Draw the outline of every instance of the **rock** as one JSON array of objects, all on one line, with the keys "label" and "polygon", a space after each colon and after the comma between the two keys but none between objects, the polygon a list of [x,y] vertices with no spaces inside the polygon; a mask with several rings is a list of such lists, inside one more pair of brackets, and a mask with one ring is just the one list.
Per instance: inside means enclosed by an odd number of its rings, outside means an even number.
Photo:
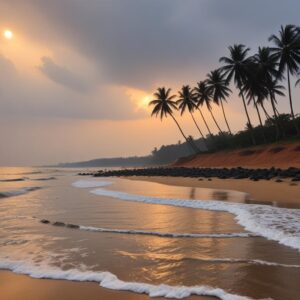
[{"label": "rock", "polygon": [[66,227],[74,229],[79,229],[79,225],[71,224],[66,224]]},{"label": "rock", "polygon": [[53,223],[54,226],[66,226],[66,224],[65,223],[56,221],[56,222]]},{"label": "rock", "polygon": [[296,182],[294,181],[300,181],[300,175],[296,175],[293,179],[292,177],[292,181]]},{"label": "rock", "polygon": [[298,185],[294,182],[290,183],[290,186],[296,186]]},{"label": "rock", "polygon": [[275,182],[283,182],[283,180],[281,179],[276,179]]},{"label": "rock", "polygon": [[50,222],[50,221],[46,219],[43,219],[39,221],[44,224],[49,224]]}]

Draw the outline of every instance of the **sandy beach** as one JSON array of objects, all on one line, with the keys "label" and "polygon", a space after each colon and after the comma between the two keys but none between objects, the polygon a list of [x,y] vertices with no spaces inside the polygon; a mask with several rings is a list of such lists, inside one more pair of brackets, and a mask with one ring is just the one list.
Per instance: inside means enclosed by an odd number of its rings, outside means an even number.
[{"label": "sandy beach", "polygon": [[151,177],[133,176],[131,177],[126,177],[127,179],[147,181],[170,185],[178,186],[219,189],[226,190],[233,190],[248,193],[249,195],[249,203],[258,203],[271,202],[275,206],[279,206],[295,208],[300,206],[300,184],[295,183],[291,185],[290,179],[282,182],[277,182],[273,180],[252,181],[247,179],[225,179],[212,178],[210,181],[204,177],[202,181],[197,178],[169,177]]}]

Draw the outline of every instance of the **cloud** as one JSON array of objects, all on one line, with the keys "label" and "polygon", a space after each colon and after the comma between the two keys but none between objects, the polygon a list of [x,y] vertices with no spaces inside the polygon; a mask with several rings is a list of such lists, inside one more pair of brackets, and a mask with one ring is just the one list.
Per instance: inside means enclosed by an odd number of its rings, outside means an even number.
[{"label": "cloud", "polygon": [[[254,0],[250,1],[230,0],[225,1],[215,0],[153,0],[149,1],[133,0],[54,0],[48,1],[26,0],[0,0],[0,24],[3,28],[9,26],[15,33],[15,37],[11,42],[1,40],[0,71],[0,119],[5,121],[6,126],[14,125],[15,120],[45,118],[53,119],[58,118],[68,121],[80,122],[95,119],[105,123],[109,120],[119,124],[119,131],[114,129],[115,139],[131,145],[130,135],[123,135],[129,120],[144,119],[149,113],[144,109],[150,96],[156,87],[164,85],[172,88],[174,94],[183,83],[193,85],[198,81],[204,79],[208,72],[220,66],[218,59],[228,53],[227,47],[234,43],[243,43],[251,48],[253,54],[259,45],[270,45],[267,39],[271,33],[277,33],[281,24],[294,23],[299,25],[299,16],[300,4],[299,0]],[[238,130],[244,127],[246,121],[241,101],[237,92],[233,87],[234,94],[228,99],[226,110],[231,112],[233,129]],[[110,155],[109,149],[113,147],[121,154],[123,150],[119,143],[104,138],[106,149],[97,145],[100,155]],[[160,142],[177,140],[177,132],[163,128],[158,136],[166,136]],[[300,89],[292,89],[295,111],[300,112]],[[289,112],[288,98],[279,99],[278,109],[282,112]],[[102,132],[110,132],[110,128],[103,124]],[[150,145],[148,136],[140,146]],[[193,134],[192,123],[186,132]],[[185,119],[179,119],[183,126],[187,124]],[[250,107],[251,116],[255,116],[255,111]],[[66,153],[74,151],[71,147],[66,149]],[[30,128],[23,134],[30,136]],[[89,142],[90,147],[96,147],[91,140]],[[65,128],[67,134],[74,131]],[[148,127],[154,124],[152,119]],[[48,127],[44,125],[46,135]],[[75,139],[81,139],[74,133]],[[113,145],[105,143],[109,140]],[[216,108],[217,115],[220,108]]]},{"label": "cloud", "polygon": [[41,72],[51,80],[75,91],[83,93],[89,90],[89,87],[88,82],[85,81],[80,75],[73,73],[66,68],[55,63],[50,57],[45,56],[41,58],[42,64],[38,68]]}]

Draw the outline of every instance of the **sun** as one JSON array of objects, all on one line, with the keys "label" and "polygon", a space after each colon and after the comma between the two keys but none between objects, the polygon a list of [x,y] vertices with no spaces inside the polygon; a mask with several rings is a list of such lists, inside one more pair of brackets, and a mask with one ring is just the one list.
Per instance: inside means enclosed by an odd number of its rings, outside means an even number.
[{"label": "sun", "polygon": [[4,37],[7,39],[12,39],[13,37],[13,32],[9,30],[5,30],[3,33]]},{"label": "sun", "polygon": [[148,95],[144,97],[140,100],[139,105],[139,107],[142,108],[146,109],[147,108],[149,104],[152,99],[151,96]]}]

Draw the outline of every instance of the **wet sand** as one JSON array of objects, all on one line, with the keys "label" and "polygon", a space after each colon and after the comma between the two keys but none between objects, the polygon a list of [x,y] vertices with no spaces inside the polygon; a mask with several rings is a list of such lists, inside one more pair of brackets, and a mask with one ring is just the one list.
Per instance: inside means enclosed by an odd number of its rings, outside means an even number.
[{"label": "wet sand", "polygon": [[[68,299],[77,300],[87,299],[90,300],[97,300],[101,299],[110,300],[142,300],[151,299],[146,295],[138,294],[129,292],[115,291],[103,288],[96,283],[78,282],[74,282],[63,280],[34,279],[28,276],[16,274],[9,271],[0,271],[0,290],[1,300],[22,300],[26,299],[37,300],[43,299],[44,300],[70,300]],[[217,299],[214,297],[197,297],[193,296],[188,299],[209,300]],[[154,299],[161,300],[166,298],[156,298]]]},{"label": "wet sand", "polygon": [[219,189],[224,190],[234,190],[247,193],[249,194],[249,203],[259,203],[263,204],[265,202],[270,203],[275,206],[294,208],[300,208],[300,183],[292,183],[297,185],[291,185],[291,180],[286,180],[282,182],[275,182],[274,180],[266,181],[268,180],[254,181],[246,179],[224,179],[212,178],[210,181],[204,177],[202,181],[197,178],[169,177],[155,177],[134,176],[130,177],[126,177],[127,179],[147,181],[170,185],[191,187]]}]

